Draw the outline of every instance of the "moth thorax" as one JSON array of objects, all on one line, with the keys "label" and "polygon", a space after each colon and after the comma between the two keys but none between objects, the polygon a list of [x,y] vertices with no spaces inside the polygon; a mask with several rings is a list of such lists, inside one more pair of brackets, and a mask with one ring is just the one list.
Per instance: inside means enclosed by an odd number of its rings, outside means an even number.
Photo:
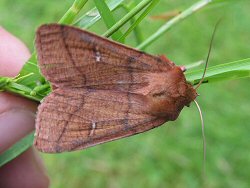
[{"label": "moth thorax", "polygon": [[147,96],[152,114],[157,116],[166,118],[168,120],[175,120],[184,106],[189,106],[190,103],[197,97],[197,93],[196,92],[193,88],[191,84],[187,83],[187,82],[183,73],[179,67],[174,67],[173,69],[169,71],[165,78],[162,82],[162,83],[154,86],[152,90]]}]

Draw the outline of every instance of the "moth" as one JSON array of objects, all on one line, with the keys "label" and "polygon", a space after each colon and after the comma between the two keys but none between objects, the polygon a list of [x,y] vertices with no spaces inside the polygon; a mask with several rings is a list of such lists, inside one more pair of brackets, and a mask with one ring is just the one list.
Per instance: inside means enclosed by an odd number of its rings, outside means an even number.
[{"label": "moth", "polygon": [[130,136],[158,127],[168,121],[172,121],[176,120],[182,109],[190,104],[197,96],[196,90],[186,80],[181,67],[177,66],[165,57],[151,55],[101,37],[89,32],[74,27],[56,24],[43,25],[37,30],[35,42],[40,70],[43,75],[52,84],[52,91],[43,101],[38,108],[36,123],[36,130],[34,144],[39,151],[50,153],[55,153],[83,149],[103,143]]}]

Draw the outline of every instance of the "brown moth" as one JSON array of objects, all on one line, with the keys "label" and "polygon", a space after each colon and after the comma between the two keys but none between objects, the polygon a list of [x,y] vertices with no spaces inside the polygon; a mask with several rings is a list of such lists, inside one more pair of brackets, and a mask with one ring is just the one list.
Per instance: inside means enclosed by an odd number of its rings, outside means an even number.
[{"label": "brown moth", "polygon": [[145,53],[98,36],[92,33],[72,27],[55,24],[42,25],[37,31],[36,38],[36,45],[39,65],[41,72],[52,85],[52,91],[43,101],[39,107],[36,122],[36,130],[34,143],[37,149],[43,152],[53,153],[83,149],[103,143],[144,132],[159,126],[168,121],[175,121],[183,107],[189,105],[197,96],[196,90],[187,82],[183,73],[182,69],[166,58],[150,55]]}]

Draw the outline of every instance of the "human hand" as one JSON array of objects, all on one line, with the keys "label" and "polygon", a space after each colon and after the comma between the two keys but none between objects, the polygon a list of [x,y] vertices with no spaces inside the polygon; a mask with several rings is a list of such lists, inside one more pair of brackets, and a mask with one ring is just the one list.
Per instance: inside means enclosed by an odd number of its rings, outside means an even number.
[{"label": "human hand", "polygon": [[[4,92],[0,92],[0,154],[9,148],[15,143],[35,129],[35,115],[37,108],[37,104],[34,102],[27,99]],[[32,146],[26,151],[13,160],[6,164],[0,168],[0,187],[10,188],[8,187],[44,188],[49,186],[49,180],[46,174],[43,164],[36,151]],[[12,77],[16,76],[30,56],[29,52],[25,45],[18,39],[0,27],[0,76]]]}]

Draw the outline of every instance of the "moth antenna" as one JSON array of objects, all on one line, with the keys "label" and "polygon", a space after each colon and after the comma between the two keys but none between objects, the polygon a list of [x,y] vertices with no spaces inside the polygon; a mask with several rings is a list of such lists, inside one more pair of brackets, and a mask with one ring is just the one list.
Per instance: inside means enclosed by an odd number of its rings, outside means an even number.
[{"label": "moth antenna", "polygon": [[217,22],[214,28],[212,36],[210,41],[208,53],[206,60],[205,65],[204,71],[201,79],[198,84],[195,88],[196,91],[200,86],[204,80],[208,64],[208,63],[210,56],[211,51],[213,42],[214,41],[214,37],[218,26],[221,21],[221,19],[218,21]]},{"label": "moth antenna", "polygon": [[195,99],[194,101],[195,103],[199,112],[201,121],[202,134],[203,144],[203,177],[205,177],[205,172],[206,156],[206,143],[205,130],[204,121],[201,109],[197,101]]}]

